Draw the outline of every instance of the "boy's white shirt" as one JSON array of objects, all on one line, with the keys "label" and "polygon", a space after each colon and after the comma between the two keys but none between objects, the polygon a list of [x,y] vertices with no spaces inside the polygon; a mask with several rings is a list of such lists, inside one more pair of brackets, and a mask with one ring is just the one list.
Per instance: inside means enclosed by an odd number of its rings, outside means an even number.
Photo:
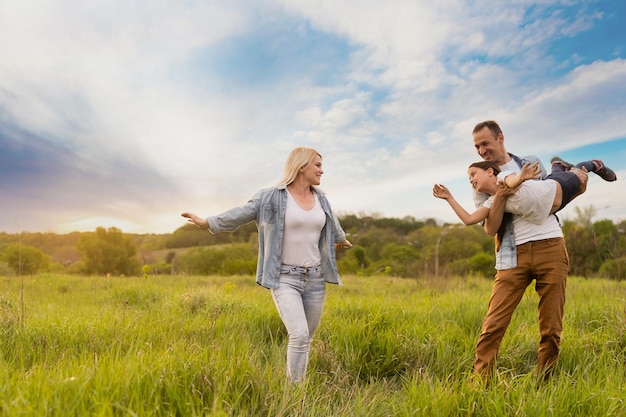
[{"label": "boy's white shirt", "polygon": [[[519,219],[538,225],[543,224],[550,214],[556,192],[557,184],[555,180],[528,180],[522,183],[514,195],[507,198],[505,207],[505,211],[513,214],[519,216]],[[499,172],[497,177],[500,184],[507,176],[517,173],[520,171],[508,170]],[[491,196],[483,204],[484,207],[491,208],[495,197]]]},{"label": "boy's white shirt", "polygon": [[[513,230],[507,227],[501,237],[501,247],[496,253],[496,269],[501,270],[511,269],[517,267],[517,251],[516,246],[532,241],[537,241],[552,238],[563,238],[563,233],[556,215],[551,215],[547,217],[546,221],[539,225],[526,221],[519,216],[512,215]],[[511,154],[511,161],[500,166],[501,170],[506,171],[510,170],[516,172],[520,172],[520,168],[515,160],[519,158]],[[473,197],[475,208],[481,207],[489,196],[474,190]],[[547,175],[544,167],[536,156],[530,155],[523,158],[526,162],[534,162],[539,161],[539,166],[541,170],[543,179]],[[520,163],[525,161],[520,160]]]}]

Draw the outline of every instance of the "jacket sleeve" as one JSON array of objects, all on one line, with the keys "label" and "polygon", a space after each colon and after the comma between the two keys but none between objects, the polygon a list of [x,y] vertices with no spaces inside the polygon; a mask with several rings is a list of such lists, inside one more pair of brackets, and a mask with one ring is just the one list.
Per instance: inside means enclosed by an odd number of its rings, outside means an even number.
[{"label": "jacket sleeve", "polygon": [[244,205],[230,209],[218,215],[209,217],[207,219],[210,232],[214,234],[222,232],[230,232],[234,231],[243,225],[256,220],[260,205],[262,191],[259,191]]},{"label": "jacket sleeve", "polygon": [[334,241],[335,243],[339,243],[343,242],[346,238],[346,235],[340,224],[339,220],[331,209],[331,214],[333,222],[333,227]]},{"label": "jacket sleeve", "polygon": [[346,235],[337,217],[334,213],[330,204],[326,196],[323,192],[318,189],[316,189],[321,204],[325,211],[330,215],[332,223],[332,227],[333,237],[334,243],[340,243],[346,240]]}]

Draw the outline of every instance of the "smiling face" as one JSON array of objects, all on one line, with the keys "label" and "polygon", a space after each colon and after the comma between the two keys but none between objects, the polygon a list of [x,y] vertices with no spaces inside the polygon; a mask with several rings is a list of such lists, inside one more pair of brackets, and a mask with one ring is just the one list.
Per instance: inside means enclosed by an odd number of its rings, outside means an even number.
[{"label": "smiling face", "polygon": [[474,145],[477,152],[483,160],[495,162],[499,165],[505,164],[510,158],[504,146],[504,137],[502,133],[496,135],[486,126],[477,132],[473,133]]},{"label": "smiling face", "polygon": [[310,185],[320,185],[321,181],[321,177],[323,173],[322,164],[322,159],[319,155],[315,155],[309,164],[308,164],[300,170],[301,175],[302,175],[304,180]]},{"label": "smiling face", "polygon": [[490,195],[494,195],[496,188],[496,182],[497,178],[494,172],[491,168],[484,169],[477,167],[469,167],[468,172],[469,182],[476,191],[486,193]]}]

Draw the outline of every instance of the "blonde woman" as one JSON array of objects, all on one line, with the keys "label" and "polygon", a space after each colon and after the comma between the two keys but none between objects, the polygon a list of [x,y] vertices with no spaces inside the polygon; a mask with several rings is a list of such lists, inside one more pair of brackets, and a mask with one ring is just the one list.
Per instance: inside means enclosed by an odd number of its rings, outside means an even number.
[{"label": "blonde woman", "polygon": [[288,333],[287,364],[287,375],[290,382],[297,383],[304,381],[312,337],[320,321],[325,297],[325,282],[342,285],[336,264],[335,249],[352,246],[346,237],[323,192],[318,188],[323,172],[321,154],[315,150],[305,147],[298,147],[292,150],[286,161],[282,177],[277,186],[260,190],[245,205],[231,209],[216,216],[201,218],[192,213],[186,212],[181,215],[189,221],[214,233],[233,231],[245,224],[255,221],[258,229],[259,248],[256,279],[258,284],[270,290],[277,309]]}]

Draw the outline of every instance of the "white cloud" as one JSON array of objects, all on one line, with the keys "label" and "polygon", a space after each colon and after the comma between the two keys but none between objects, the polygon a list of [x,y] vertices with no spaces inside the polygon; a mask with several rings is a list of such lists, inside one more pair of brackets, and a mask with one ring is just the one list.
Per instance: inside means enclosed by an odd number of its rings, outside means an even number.
[{"label": "white cloud", "polygon": [[[88,201],[56,223],[80,225],[83,218],[132,220],[150,230],[180,227],[179,212],[188,209],[210,214],[244,202],[258,188],[271,185],[279,178],[286,153],[297,144],[315,147],[323,153],[326,173],[322,184],[337,207],[346,211],[376,211],[391,215],[451,215],[431,194],[432,182],[458,182],[458,192],[469,197],[464,168],[476,158],[471,142],[472,125],[490,117],[502,122],[509,150],[521,153],[551,153],[626,136],[625,107],[626,68],[623,60],[600,60],[566,73],[577,57],[558,63],[547,51],[553,38],[583,33],[602,16],[585,12],[584,3],[574,21],[557,10],[574,6],[558,1],[474,2],[455,0],[433,2],[395,1],[234,1],[78,2],[67,1],[16,2],[0,5],[0,37],[14,42],[0,42],[0,122],[22,127],[46,140],[69,149],[82,165],[78,172],[98,171],[97,191],[109,193],[114,204],[91,208],[97,212],[87,215]],[[252,39],[268,48],[263,57],[275,66],[266,69],[263,62],[245,61],[252,68],[236,68],[207,65],[220,60],[219,51],[240,47],[240,38]],[[323,55],[306,61],[297,47],[281,49],[291,34],[314,44],[321,36],[345,56]],[[45,230],[55,226],[44,215],[33,215]],[[94,188],[76,177],[71,189]],[[227,68],[244,71],[248,79],[240,79]],[[124,205],[129,193],[138,199]],[[135,167],[130,176],[117,172]],[[257,52],[242,48],[241,54]]]},{"label": "white cloud", "polygon": [[523,140],[524,147],[534,149],[536,153],[558,150],[564,150],[626,136],[626,120],[623,116],[626,104],[626,60],[616,60],[609,62],[598,62],[580,67],[557,84],[549,86],[541,91],[535,91],[516,107],[509,109],[498,114],[498,119],[503,122],[502,127],[505,132],[510,131],[519,143]]}]

